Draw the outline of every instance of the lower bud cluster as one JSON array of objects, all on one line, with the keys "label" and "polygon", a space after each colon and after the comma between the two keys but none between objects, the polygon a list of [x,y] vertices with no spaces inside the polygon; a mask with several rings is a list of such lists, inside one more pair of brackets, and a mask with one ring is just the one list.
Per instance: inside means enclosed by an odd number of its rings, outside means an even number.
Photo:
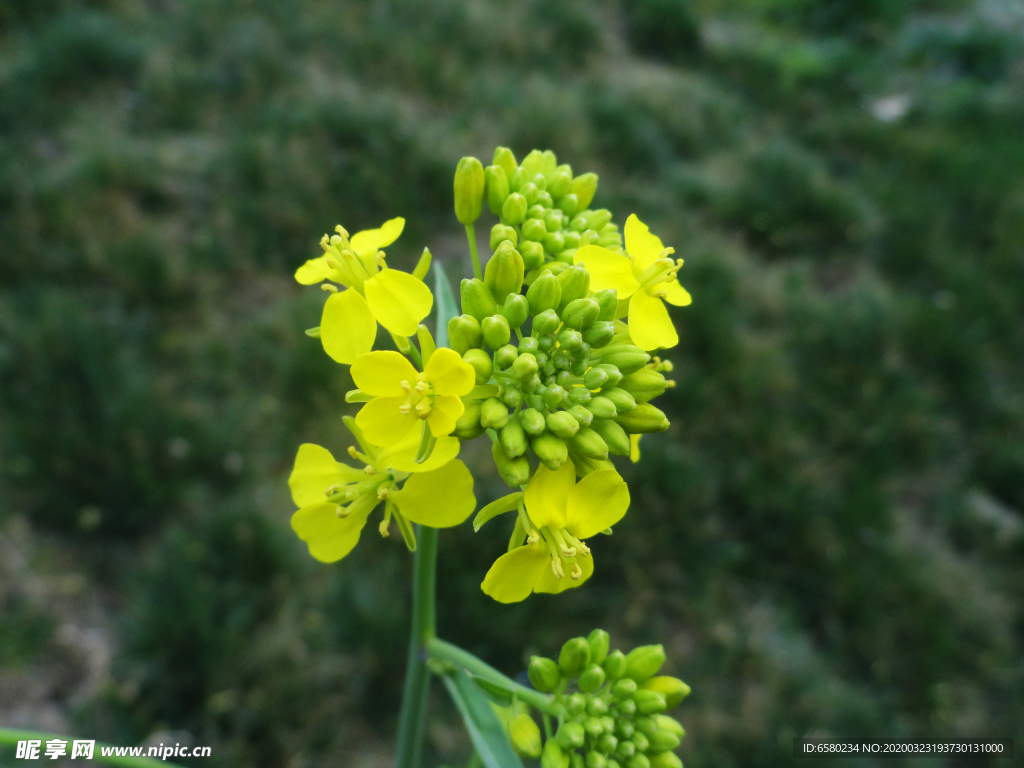
[{"label": "lower bud cluster", "polygon": [[[685,734],[682,724],[663,713],[679,704],[690,692],[690,687],[677,678],[656,675],[666,659],[662,645],[641,646],[625,654],[617,650],[609,653],[609,635],[598,628],[586,638],[573,638],[564,644],[557,660],[534,656],[529,663],[528,677],[538,691],[553,693],[564,711],[554,735],[545,742],[539,752],[542,768],[682,768],[682,762],[674,753]],[[509,730],[514,745],[523,755],[538,756],[522,749],[528,743],[517,744],[517,735],[529,729]],[[528,745],[535,751],[539,743],[533,738]]]},{"label": "lower bud cluster", "polygon": [[449,343],[475,370],[478,385],[497,384],[491,397],[468,401],[453,434],[468,440],[491,428],[499,436],[492,449],[499,472],[511,488],[525,484],[530,476],[528,449],[551,471],[572,458],[581,476],[595,470],[611,454],[630,455],[630,435],[663,431],[670,426],[665,414],[647,402],[673,384],[660,373],[666,366],[632,343],[625,325],[615,319],[619,305],[614,289],[590,294],[590,277],[585,268],[553,261],[535,275],[524,297],[520,292],[524,278],[522,255],[505,240],[488,263],[484,279],[463,280],[460,289],[463,314],[449,321]]}]

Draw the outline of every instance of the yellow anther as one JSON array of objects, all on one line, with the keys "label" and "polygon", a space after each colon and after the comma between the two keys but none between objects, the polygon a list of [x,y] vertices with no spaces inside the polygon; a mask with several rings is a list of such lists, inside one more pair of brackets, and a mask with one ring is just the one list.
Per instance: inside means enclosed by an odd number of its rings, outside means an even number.
[{"label": "yellow anther", "polygon": [[577,581],[581,579],[582,575],[582,570],[579,564],[578,563],[574,564],[574,565],[570,575],[573,580]]},{"label": "yellow anther", "polygon": [[411,384],[406,380],[402,380],[400,383],[400,387],[405,394],[411,394],[412,390]]},{"label": "yellow anther", "polygon": [[425,419],[431,411],[431,406],[429,400],[421,400],[415,407],[416,414],[421,418]]},{"label": "yellow anther", "polygon": [[389,537],[389,520],[385,519],[380,522],[379,527],[379,532],[382,537]]},{"label": "yellow anther", "polygon": [[350,510],[346,507],[338,506],[336,510],[336,516],[341,519],[347,518],[350,514]]},{"label": "yellow anther", "polygon": [[328,234],[324,234],[320,242],[320,247],[327,251],[330,242]]},{"label": "yellow anther", "polygon": [[341,252],[342,256],[348,259],[355,259],[357,254],[348,249],[346,249]]},{"label": "yellow anther", "polygon": [[401,414],[406,415],[410,414],[412,410],[411,404],[407,402],[399,406],[398,409]]},{"label": "yellow anther", "polygon": [[665,259],[669,256],[675,252],[673,247],[665,247],[659,255],[659,260]]},{"label": "yellow anther", "polygon": [[428,382],[422,380],[417,382],[415,389],[416,393],[423,395],[429,390],[430,386]]},{"label": "yellow anther", "polygon": [[389,486],[383,486],[378,489],[377,495],[379,500],[383,501],[387,499],[389,495]]},{"label": "yellow anther", "polygon": [[560,559],[552,559],[551,563],[552,567],[553,574],[556,579],[564,578],[564,571],[562,567]]},{"label": "yellow anther", "polygon": [[328,283],[323,283],[325,284],[321,284],[321,289],[326,292],[338,293],[338,288]]},{"label": "yellow anther", "polygon": [[330,237],[330,243],[333,247],[337,248],[339,247],[343,247],[345,244],[342,238],[336,235]]},{"label": "yellow anther", "polygon": [[578,544],[580,555],[584,557],[590,557],[591,551],[587,545],[583,542],[579,540]]},{"label": "yellow anther", "polygon": [[325,496],[329,497],[333,495],[338,491],[342,490],[345,486],[342,484],[332,484],[325,489]]},{"label": "yellow anther", "polygon": [[360,495],[360,491],[355,487],[350,487],[345,493],[345,497],[350,501],[355,500]]},{"label": "yellow anther", "polygon": [[530,533],[527,538],[527,544],[532,546],[536,544],[540,540],[540,536],[539,532],[535,529],[531,529]]},{"label": "yellow anther", "polygon": [[371,465],[366,465],[363,470],[364,474],[371,476],[376,473],[376,468]]},{"label": "yellow anther", "polygon": [[385,260],[386,256],[383,251],[378,251],[375,257],[375,261],[378,266],[385,266]]},{"label": "yellow anther", "polygon": [[335,227],[336,232],[344,238],[348,239],[350,237],[348,232],[339,224]]},{"label": "yellow anther", "polygon": [[353,446],[349,446],[347,450],[351,458],[358,458],[358,450]]}]

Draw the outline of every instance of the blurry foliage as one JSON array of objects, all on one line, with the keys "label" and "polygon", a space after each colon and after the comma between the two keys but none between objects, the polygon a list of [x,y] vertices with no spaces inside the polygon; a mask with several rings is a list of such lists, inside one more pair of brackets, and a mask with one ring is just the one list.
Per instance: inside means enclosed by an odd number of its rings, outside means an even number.
[{"label": "blurry foliage", "polygon": [[[224,765],[343,765],[391,740],[405,654],[409,559],[400,542],[367,529],[364,544],[339,566],[317,566],[291,532],[285,478],[298,443],[313,440],[340,452],[347,373],[300,331],[317,323],[322,296],[294,285],[290,274],[339,221],[353,232],[401,214],[409,223],[392,256],[407,267],[426,243],[459,274],[464,258],[450,203],[452,168],[462,154],[550,146],[577,169],[601,172],[600,204],[642,215],[687,262],[680,276],[696,303],[677,312],[676,388],[665,396],[673,431],[643,439],[644,462],[623,468],[633,492],[632,514],[594,547],[599,571],[583,589],[506,608],[483,597],[478,582],[508,536],[499,526],[444,534],[439,578],[441,632],[514,674],[527,653],[549,653],[570,634],[605,625],[622,645],[664,640],[672,669],[695,689],[683,710],[688,765],[769,766],[788,758],[791,737],[811,731],[869,735],[1008,735],[1023,718],[1024,550],[1024,143],[1024,20],[1016,4],[999,0],[652,0],[543,3],[277,0],[54,2],[0,5],[0,516],[22,515],[105,595],[119,636],[110,685],[76,709],[80,731],[121,743],[164,729],[186,729]],[[13,587],[3,593],[0,663],[18,666],[44,654],[54,623]],[[503,493],[498,478],[467,447],[481,504]],[[452,762],[467,745],[432,729],[430,760]]]}]

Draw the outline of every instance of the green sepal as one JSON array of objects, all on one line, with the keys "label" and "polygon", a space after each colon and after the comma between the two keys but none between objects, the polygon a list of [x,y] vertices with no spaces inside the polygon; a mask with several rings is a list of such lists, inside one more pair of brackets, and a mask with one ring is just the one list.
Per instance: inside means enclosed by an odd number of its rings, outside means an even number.
[{"label": "green sepal", "polygon": [[515,697],[515,692],[490,680],[477,676],[471,676],[472,680],[483,692],[492,701],[501,706],[509,706]]},{"label": "green sepal", "polygon": [[307,329],[304,333],[309,337],[314,338],[320,338],[321,334],[321,330],[320,325],[312,328]]},{"label": "green sepal", "polygon": [[358,389],[353,389],[346,392],[345,401],[347,403],[368,402],[374,399],[374,396],[368,394]]},{"label": "green sepal", "polygon": [[499,515],[517,509],[519,501],[523,496],[522,491],[509,494],[498,499],[488,504],[478,512],[473,521],[473,526],[474,532],[479,531],[482,526],[490,520]]}]

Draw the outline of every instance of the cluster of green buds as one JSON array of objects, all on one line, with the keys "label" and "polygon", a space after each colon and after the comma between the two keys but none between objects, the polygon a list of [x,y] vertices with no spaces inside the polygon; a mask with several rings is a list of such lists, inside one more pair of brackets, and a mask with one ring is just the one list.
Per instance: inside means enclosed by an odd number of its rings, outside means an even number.
[{"label": "cluster of green buds", "polygon": [[[484,279],[466,279],[461,282],[462,315],[452,318],[448,327],[450,344],[476,372],[478,385],[491,385],[477,392],[486,398],[467,401],[453,435],[468,440],[491,428],[498,436],[491,449],[499,472],[510,487],[520,487],[531,477],[527,449],[552,471],[571,458],[581,476],[595,470],[612,454],[627,456],[631,450],[630,435],[664,431],[670,425],[664,413],[647,402],[673,384],[662,374],[671,364],[655,359],[631,342],[626,325],[615,319],[618,303],[614,289],[590,293],[590,276],[585,268],[555,260],[526,278],[524,258],[510,240],[504,240],[487,263]],[[526,280],[530,281],[525,296],[520,292]]]},{"label": "cluster of green buds", "polygon": [[626,654],[617,650],[609,652],[609,634],[597,628],[587,638],[577,637],[564,643],[557,660],[534,655],[528,667],[528,678],[535,689],[553,695],[559,713],[557,728],[540,748],[539,728],[528,714],[519,714],[509,722],[509,735],[514,747],[524,756],[541,757],[541,768],[682,768],[682,762],[674,753],[685,734],[682,724],[664,713],[678,705],[690,692],[689,686],[677,678],[657,675],[666,658],[662,645],[640,646]]}]

